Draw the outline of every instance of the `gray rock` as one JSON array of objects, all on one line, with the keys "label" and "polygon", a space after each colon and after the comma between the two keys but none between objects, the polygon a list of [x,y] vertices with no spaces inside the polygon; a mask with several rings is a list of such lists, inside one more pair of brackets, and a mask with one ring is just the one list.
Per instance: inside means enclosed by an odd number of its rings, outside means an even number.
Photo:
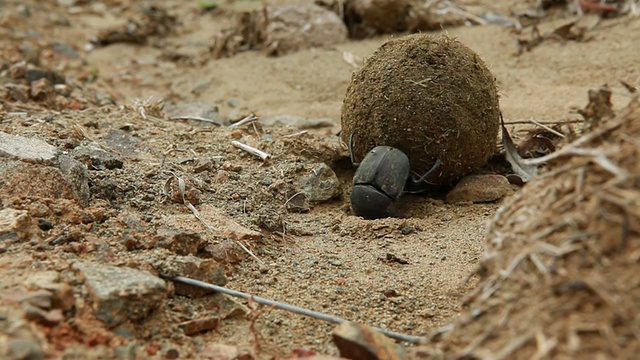
[{"label": "gray rock", "polygon": [[64,75],[52,71],[48,71],[36,68],[28,68],[25,74],[25,78],[29,84],[30,83],[42,79],[46,79],[52,84],[65,84],[66,82]]},{"label": "gray rock", "polygon": [[63,176],[67,182],[75,198],[82,207],[87,206],[89,202],[90,196],[88,181],[88,174],[86,166],[82,163],[66,155],[58,155],[59,168]]},{"label": "gray rock", "polygon": [[114,351],[116,359],[125,360],[136,360],[137,344],[134,340],[123,345],[115,347]]},{"label": "gray rock", "polygon": [[292,5],[268,6],[264,14],[267,18],[265,30],[260,34],[264,37],[265,47],[268,54],[278,56],[312,47],[334,46],[347,40],[347,28],[341,18],[335,13],[314,4],[290,4]]},{"label": "gray rock", "polygon": [[324,202],[340,196],[342,193],[340,182],[335,173],[330,167],[323,163],[318,163],[313,168],[308,175],[301,178],[299,182],[301,190],[305,195],[309,201],[316,202]]},{"label": "gray rock", "polygon": [[51,49],[55,52],[70,58],[76,59],[80,58],[80,56],[72,46],[63,43],[53,42],[51,45]]},{"label": "gray rock", "polygon": [[12,359],[21,360],[25,359],[30,360],[37,360],[44,359],[44,353],[41,347],[37,341],[33,339],[13,339],[9,341],[8,346],[8,350],[7,359]]},{"label": "gray rock", "polygon": [[512,192],[509,182],[504,176],[498,175],[472,175],[464,178],[446,195],[446,202],[451,203],[475,203],[495,201]]},{"label": "gray rock", "polygon": [[118,185],[113,179],[109,178],[103,179],[94,179],[92,183],[91,191],[93,195],[97,198],[103,199],[109,201],[116,201],[121,194],[121,190]]},{"label": "gray rock", "polygon": [[302,130],[307,129],[314,129],[326,127],[332,127],[336,125],[334,121],[328,118],[306,118],[301,116],[289,115],[281,115],[272,117],[259,120],[263,125],[268,126],[273,126],[277,125],[284,126],[294,127]]},{"label": "gray rock", "polygon": [[75,159],[85,164],[90,169],[98,170],[122,168],[123,166],[123,159],[118,155],[107,151],[94,144],[88,144],[90,145],[76,147],[71,154]]},{"label": "gray rock", "polygon": [[141,142],[139,138],[132,136],[128,132],[121,130],[118,129],[114,130],[110,130],[105,136],[103,140],[103,144],[108,147],[116,151],[124,156],[129,156],[134,155],[138,148]]},{"label": "gray rock", "polygon": [[166,296],[166,286],[164,281],[157,277],[145,272],[130,268],[109,266],[93,263],[75,263],[73,267],[83,278],[91,298],[96,317],[104,322],[109,327],[114,327],[128,320],[142,320],[154,309],[161,305]]},{"label": "gray rock", "polygon": [[17,135],[8,134],[4,132],[0,132],[0,156],[3,156],[29,162],[35,163],[54,164],[58,153],[58,150],[53,146],[40,139],[32,138],[28,138]]}]

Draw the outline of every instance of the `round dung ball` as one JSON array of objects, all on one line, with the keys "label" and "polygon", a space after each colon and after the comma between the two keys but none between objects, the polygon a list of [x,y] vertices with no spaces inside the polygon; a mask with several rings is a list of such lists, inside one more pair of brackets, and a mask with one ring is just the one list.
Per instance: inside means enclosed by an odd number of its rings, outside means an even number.
[{"label": "round dung ball", "polygon": [[396,147],[409,156],[412,171],[417,177],[427,172],[439,158],[441,162],[439,169],[426,180],[432,185],[446,185],[483,166],[496,149],[500,114],[497,90],[493,76],[485,64],[476,53],[458,41],[447,36],[436,36],[425,34],[415,34],[387,41],[365,62],[364,66],[353,74],[341,110],[342,139],[346,144],[353,133],[353,149],[356,160],[360,162],[371,148],[382,145]]}]

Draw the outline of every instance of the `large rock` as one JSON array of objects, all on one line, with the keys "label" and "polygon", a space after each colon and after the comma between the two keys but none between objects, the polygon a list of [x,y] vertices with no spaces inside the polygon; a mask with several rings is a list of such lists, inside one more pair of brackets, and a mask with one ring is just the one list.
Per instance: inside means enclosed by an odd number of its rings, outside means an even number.
[{"label": "large rock", "polygon": [[56,148],[42,140],[34,138],[29,138],[17,135],[9,134],[0,131],[0,157],[3,156],[29,162],[51,164],[55,163],[58,152]]},{"label": "large rock", "polygon": [[39,139],[31,138],[0,132],[0,195],[7,196],[27,196],[49,198],[63,198],[74,199],[82,206],[88,205],[90,195],[89,191],[87,171],[86,167],[81,163],[64,154],[60,154],[56,148]]},{"label": "large rock", "polygon": [[72,156],[77,160],[85,164],[89,169],[93,170],[118,169],[123,167],[123,161],[120,156],[111,152],[105,150],[96,144],[85,145],[76,147],[72,152]]},{"label": "large rock", "polygon": [[161,305],[166,296],[166,286],[164,281],[149,273],[130,268],[109,266],[93,263],[77,263],[72,266],[83,278],[92,302],[96,317],[101,320],[109,327],[114,327],[128,320],[134,321],[143,319],[153,310]]},{"label": "large rock", "polygon": [[268,54],[277,56],[303,49],[313,47],[332,46],[347,40],[347,28],[340,18],[335,13],[313,4],[295,4],[297,5],[268,6],[263,13],[267,15],[265,22],[267,26],[262,30],[265,41],[264,45]]}]

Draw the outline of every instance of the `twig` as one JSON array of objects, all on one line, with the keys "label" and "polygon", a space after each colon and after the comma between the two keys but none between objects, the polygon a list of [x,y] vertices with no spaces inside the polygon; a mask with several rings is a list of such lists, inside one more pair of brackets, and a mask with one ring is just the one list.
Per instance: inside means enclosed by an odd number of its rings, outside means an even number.
[{"label": "twig", "polygon": [[546,125],[534,120],[531,120],[532,123],[554,134],[562,138],[566,138],[565,135],[551,128]]},{"label": "twig", "polygon": [[524,162],[530,165],[535,165],[542,164],[554,159],[564,156],[569,155],[581,146],[588,143],[597,138],[607,133],[616,129],[622,125],[626,118],[630,114],[635,110],[629,107],[615,118],[615,121],[604,127],[599,128],[585,135],[561,149],[557,151],[536,159],[528,159]]},{"label": "twig", "polygon": [[238,141],[232,140],[231,144],[238,148],[258,157],[262,159],[263,161],[268,159],[270,156],[269,154],[257,149],[250,146],[242,143]]},{"label": "twig", "polygon": [[[551,121],[536,121],[537,124],[552,125],[561,124],[582,123],[584,122],[584,120],[576,119],[577,120],[573,120]],[[533,120],[520,120],[516,121],[505,121],[505,125],[526,124],[531,124]]]},{"label": "twig", "polygon": [[[330,322],[339,324],[348,321],[348,320],[334,316],[283,303],[259,297],[212,284],[185,277],[179,276],[172,277],[166,274],[160,273],[160,277],[172,281],[190,285],[222,293],[229,295],[246,299],[261,304],[292,312]],[[420,343],[426,339],[421,337],[398,333],[383,329],[373,328],[374,330],[378,331],[391,338],[412,343]]]},{"label": "twig", "polygon": [[143,119],[147,120],[149,119],[159,121],[157,120],[162,120],[162,111],[164,107],[163,99],[159,99],[154,101],[153,96],[151,96],[145,100],[136,99],[134,100],[133,109],[138,112]]},{"label": "twig", "polygon": [[523,260],[527,258],[529,254],[529,252],[525,250],[516,256],[514,260],[511,263],[505,270],[501,270],[500,272],[500,276],[502,280],[506,280],[522,261]]},{"label": "twig", "polygon": [[258,117],[253,114],[251,114],[234,123],[229,125],[228,128],[235,128],[243,125],[248,123],[252,123],[259,119],[258,118]]},{"label": "twig", "polygon": [[467,20],[473,21],[481,25],[487,25],[488,23],[486,20],[470,12],[459,6],[454,5],[447,1],[448,5],[445,9],[436,11],[436,13],[441,14],[445,14],[449,12],[453,12]]},{"label": "twig", "polygon": [[493,354],[489,354],[489,356],[497,360],[502,359],[509,358],[513,358],[514,352],[523,346],[528,342],[533,339],[533,331],[531,330],[526,333],[510,341],[501,349],[497,353]]},{"label": "twig", "polygon": [[283,135],[283,137],[287,138],[294,137],[308,133],[308,130],[301,130],[303,131],[296,132],[291,134]]},{"label": "twig", "polygon": [[343,60],[353,67],[355,68],[359,68],[360,66],[358,62],[362,63],[362,59],[357,58],[353,53],[345,51],[344,50],[342,54],[343,56]]},{"label": "twig", "polygon": [[193,120],[200,121],[212,124],[219,126],[223,125],[218,121],[212,119],[196,116],[186,115],[182,115],[184,116],[177,116],[169,117],[168,120],[177,121],[182,121]]},{"label": "twig", "polygon": [[427,84],[424,83],[433,80],[430,78],[426,78],[419,81],[417,81],[410,79],[405,79],[405,82],[407,82],[426,88],[428,88]]},{"label": "twig", "polygon": [[548,339],[545,337],[543,332],[540,328],[535,335],[536,339],[537,351],[531,359],[538,360],[545,359],[549,357],[549,353],[556,347],[558,343],[557,339],[553,338],[553,337]]},{"label": "twig", "polygon": [[294,194],[285,201],[284,206],[285,212],[287,212],[287,204],[293,199],[299,195],[303,195],[304,193],[305,192],[301,191]]}]

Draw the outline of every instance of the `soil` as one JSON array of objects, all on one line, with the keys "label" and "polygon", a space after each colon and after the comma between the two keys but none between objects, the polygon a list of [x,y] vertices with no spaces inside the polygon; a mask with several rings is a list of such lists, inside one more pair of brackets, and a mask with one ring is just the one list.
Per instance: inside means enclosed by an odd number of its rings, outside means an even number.
[{"label": "soil", "polygon": [[[19,193],[1,194],[0,207],[22,209],[53,224],[53,229],[34,234],[33,240],[0,249],[0,291],[6,294],[20,286],[35,271],[56,270],[74,287],[77,311],[64,322],[75,330],[64,334],[42,325],[36,327],[48,358],[81,353],[91,357],[113,356],[113,348],[132,341],[145,355],[194,357],[213,343],[231,344],[260,358],[283,356],[302,346],[320,353],[338,354],[330,338],[333,324],[276,309],[258,307],[246,316],[223,318],[215,330],[188,336],[177,326],[182,320],[215,314],[214,296],[195,298],[173,295],[148,318],[130,325],[133,333],[125,336],[96,320],[71,264],[80,260],[154,271],[155,260],[167,256],[168,250],[154,247],[151,240],[163,225],[197,233],[210,248],[197,254],[215,259],[225,265],[229,288],[402,333],[422,335],[453,320],[462,310],[461,299],[478,281],[472,274],[483,254],[486,224],[500,206],[501,202],[467,205],[446,204],[439,196],[403,196],[398,217],[366,221],[350,214],[348,203],[353,168],[338,138],[341,104],[354,67],[342,58],[345,51],[364,59],[395,34],[300,51],[280,57],[268,57],[256,49],[218,60],[209,59],[209,44],[214,33],[234,24],[233,11],[260,8],[259,1],[238,1],[213,12],[203,12],[196,3],[171,0],[156,2],[122,0],[99,2],[74,2],[4,1],[0,10],[0,54],[8,67],[31,49],[58,43],[70,46],[77,57],[45,52],[39,56],[75,88],[72,102],[3,101],[0,111],[0,131],[39,138],[65,151],[93,140],[104,144],[115,130],[139,140],[138,149],[129,153],[119,149],[125,166],[121,169],[88,172],[92,190],[88,208],[66,199],[49,199],[26,186]],[[583,119],[575,110],[586,107],[588,90],[609,84],[615,112],[627,104],[628,94],[621,82],[640,84],[640,23],[637,18],[623,16],[603,19],[579,41],[550,38],[519,55],[517,39],[530,37],[496,25],[448,28],[444,31],[478,53],[497,78],[501,110],[506,122],[533,120],[542,122]],[[167,104],[202,102],[217,105],[222,118],[239,118],[253,113],[262,118],[284,115],[333,119],[335,126],[309,129],[307,133],[288,127],[249,125],[236,128],[204,126],[197,123],[143,118],[133,103],[153,97]],[[173,30],[139,45],[119,43],[84,51],[91,36],[139,15],[140,6],[149,3],[164,8],[178,20]],[[261,263],[231,245],[227,235],[208,232],[183,203],[162,194],[163,187],[172,171],[187,182],[190,198],[204,219],[213,224],[232,219],[243,228],[261,233],[261,239],[247,242]],[[323,161],[337,173],[343,195],[325,203],[311,204],[307,212],[288,211],[287,203],[298,190],[296,182]],[[569,12],[558,9],[540,20],[539,29],[544,36],[575,18]],[[504,15],[537,3],[529,0],[513,10],[511,1],[473,1],[475,7]],[[238,140],[272,154],[266,163],[230,145],[232,140]],[[74,242],[53,246],[46,240],[73,231],[78,233]],[[195,171],[197,160],[212,160],[212,167],[202,172]],[[589,16],[580,21],[587,24],[600,18]],[[524,127],[509,127],[516,134]],[[5,303],[0,309],[16,309]]]}]

